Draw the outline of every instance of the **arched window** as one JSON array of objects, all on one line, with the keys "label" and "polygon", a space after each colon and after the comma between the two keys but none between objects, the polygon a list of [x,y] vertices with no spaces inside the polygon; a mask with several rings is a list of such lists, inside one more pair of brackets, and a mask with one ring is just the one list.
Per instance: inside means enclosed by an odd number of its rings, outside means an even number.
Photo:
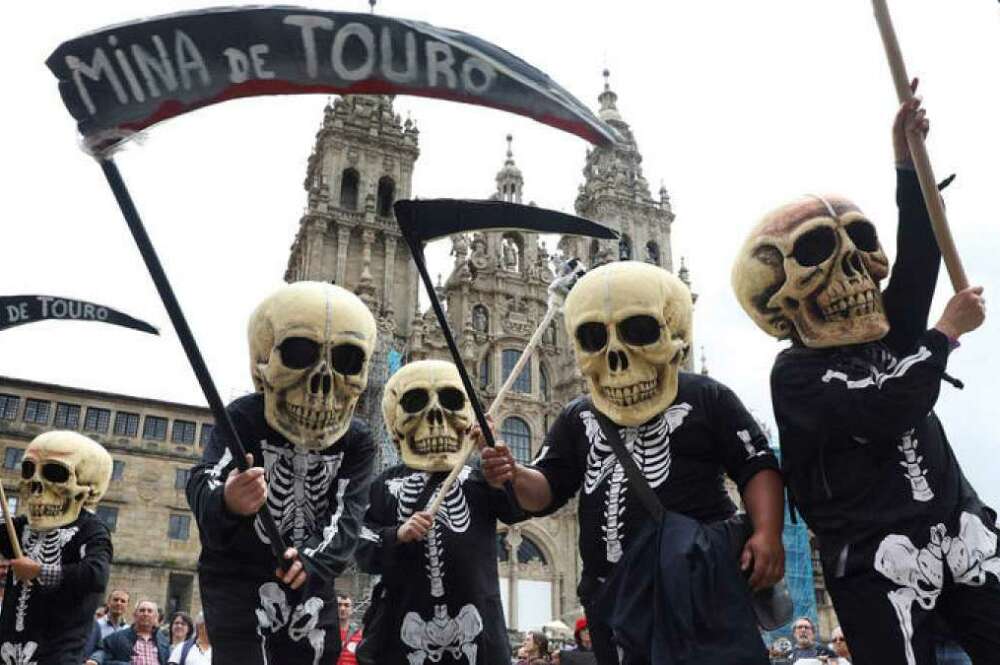
[{"label": "arched window", "polygon": [[540,364],[539,369],[540,378],[539,381],[539,388],[540,396],[547,401],[549,398],[549,383],[547,371],[544,366]]},{"label": "arched window", "polygon": [[660,264],[660,250],[656,240],[651,240],[646,244],[647,254],[646,262],[659,266]]},{"label": "arched window", "polygon": [[632,259],[632,242],[627,234],[622,234],[619,241],[619,260],[626,261]]},{"label": "arched window", "polygon": [[341,179],[340,202],[341,207],[352,211],[357,209],[358,201],[359,182],[360,180],[358,172],[352,168],[348,168],[343,171]]},{"label": "arched window", "polygon": [[393,215],[392,206],[394,202],[395,194],[395,183],[389,176],[385,176],[380,179],[378,184],[377,205],[377,214],[384,217]]},{"label": "arched window", "polygon": [[479,370],[479,383],[481,389],[485,390],[489,389],[491,382],[491,352],[487,351],[484,355],[480,363]]},{"label": "arched window", "polygon": [[530,429],[526,421],[516,416],[512,416],[505,419],[502,424],[501,431],[501,438],[509,447],[513,455],[518,462],[525,463],[529,463],[531,458],[531,436]]},{"label": "arched window", "polygon": [[[521,355],[520,351],[513,349],[507,349],[502,352],[502,381],[506,381]],[[513,390],[520,393],[531,393],[531,364],[529,360],[524,367],[521,372],[512,385]]]},{"label": "arched window", "polygon": [[518,564],[526,564],[536,560],[544,565],[548,563],[540,547],[528,537],[522,534],[522,540],[517,551]]}]

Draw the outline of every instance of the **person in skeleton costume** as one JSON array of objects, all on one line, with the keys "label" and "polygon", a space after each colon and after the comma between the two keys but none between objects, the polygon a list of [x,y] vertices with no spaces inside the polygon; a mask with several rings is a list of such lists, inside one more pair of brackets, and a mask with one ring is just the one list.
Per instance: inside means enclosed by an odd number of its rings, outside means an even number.
[{"label": "person in skeleton costume", "polygon": [[479,472],[464,465],[433,518],[425,509],[439,494],[440,484],[473,443],[469,432],[475,418],[457,370],[451,362],[428,360],[408,364],[394,374],[384,388],[383,413],[386,425],[400,451],[403,463],[384,471],[371,486],[370,500],[357,553],[359,564],[366,572],[382,575],[390,610],[380,665],[412,665],[460,663],[468,665],[510,665],[510,652],[497,578],[496,520],[511,524],[523,516],[504,491],[490,487]]},{"label": "person in skeleton costume", "polygon": [[15,518],[14,524],[23,553],[21,558],[13,559],[12,545],[6,529],[0,529],[0,552],[10,561],[0,622],[0,662],[4,665],[80,665],[87,655],[83,651],[94,624],[94,612],[101,603],[108,582],[112,553],[111,537],[107,527],[92,513],[109,486],[113,463],[108,451],[90,439],[71,431],[50,431],[36,437],[25,450],[21,470],[20,494],[28,515]]},{"label": "person in skeleton costume", "polygon": [[[375,345],[376,323],[361,299],[337,286],[315,282],[299,282],[284,286],[259,304],[249,322],[251,370],[257,392],[235,400],[226,408],[254,466],[241,474],[236,468],[222,427],[214,428],[201,463],[193,467],[186,494],[199,526],[202,548],[199,564],[199,580],[208,629],[212,637],[215,663],[243,665],[258,663],[296,663],[317,665],[339,654],[339,635],[334,581],[353,557],[374,463],[374,447],[367,425],[352,414],[367,383],[369,360]],[[277,571],[270,543],[255,513],[266,505],[289,547],[289,570]]]},{"label": "person in skeleton costume", "polygon": [[[574,340],[577,363],[591,392],[569,403],[554,422],[532,467],[516,464],[506,447],[483,451],[483,473],[492,484],[512,479],[520,506],[537,514],[550,514],[579,494],[579,544],[583,565],[579,592],[587,612],[595,654],[602,665],[619,662],[606,617],[596,606],[603,586],[630,543],[650,521],[637,488],[632,487],[596,416],[606,417],[619,431],[624,447],[666,511],[710,525],[731,518],[736,511],[723,486],[723,471],[739,485],[755,527],[739,562],[756,589],[775,584],[783,573],[781,481],[776,462],[756,422],[730,390],[708,377],[678,371],[690,351],[692,306],[689,288],[666,270],[641,262],[623,261],[604,265],[587,273],[570,291],[564,308],[567,333]],[[753,635],[753,648],[761,647],[751,613],[742,625]],[[767,662],[763,648],[753,659],[729,662]],[[643,662],[638,654],[626,654],[625,662]],[[735,557],[728,557],[724,565],[736,569]]]},{"label": "person in skeleton costume", "polygon": [[985,314],[980,287],[953,295],[935,328],[926,328],[941,258],[907,147],[907,134],[927,133],[928,124],[918,98],[903,104],[896,116],[893,132],[897,169],[897,258],[886,290],[878,286],[890,271],[874,226],[851,201],[838,197],[808,197],[771,211],[751,233],[735,263],[732,282],[742,306],[759,327],[793,345],[779,353],[771,374],[772,395],[791,500],[818,538],[827,586],[857,662],[890,665],[925,665],[933,663],[933,615],[943,616],[976,663],[1000,663],[1000,558],[997,554],[996,513],[984,505],[964,477],[933,408],[945,373],[947,359],[959,336],[978,327]]}]

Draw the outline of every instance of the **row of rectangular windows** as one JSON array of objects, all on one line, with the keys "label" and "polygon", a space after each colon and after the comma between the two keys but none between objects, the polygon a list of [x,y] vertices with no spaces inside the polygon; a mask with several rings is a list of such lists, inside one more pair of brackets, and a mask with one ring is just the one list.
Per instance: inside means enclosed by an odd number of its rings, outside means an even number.
[{"label": "row of rectangular windows", "polygon": [[[171,514],[168,521],[167,538],[174,540],[185,541],[189,539],[190,531],[191,516],[183,514]],[[113,506],[99,505],[95,512],[96,516],[103,521],[111,532],[115,532],[117,525],[119,509]],[[19,503],[19,496],[8,496],[7,501],[9,510],[12,515],[16,513]]]},{"label": "row of rectangular windows", "polygon": [[[82,431],[106,434],[111,426],[111,410],[97,407],[87,407]],[[80,429],[80,405],[60,402],[56,404],[53,426],[60,429]],[[46,425],[49,421],[51,402],[30,398],[26,398],[22,418],[24,422]],[[140,414],[118,411],[115,415],[112,433],[117,436],[134,437],[138,435]],[[143,422],[142,438],[159,441],[166,441],[169,421],[164,417],[147,415]],[[175,419],[171,431],[170,442],[181,444],[193,444],[196,435],[197,422]],[[15,395],[0,394],[0,420],[15,420],[19,409],[20,397]],[[203,423],[199,443],[205,445],[213,429],[213,424]]]},{"label": "row of rectangular windows", "polygon": [[[5,447],[2,465],[5,470],[12,471],[20,468],[25,450],[17,447]],[[185,490],[190,474],[190,468],[177,468],[175,471],[175,483],[174,488],[178,490]],[[111,480],[118,481],[124,479],[125,462],[121,460],[113,460],[113,466]]]}]

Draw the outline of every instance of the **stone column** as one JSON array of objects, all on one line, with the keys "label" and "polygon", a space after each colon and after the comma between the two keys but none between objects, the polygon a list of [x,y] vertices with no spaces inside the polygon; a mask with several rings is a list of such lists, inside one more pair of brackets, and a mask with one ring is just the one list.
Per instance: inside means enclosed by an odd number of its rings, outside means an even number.
[{"label": "stone column", "polygon": [[385,250],[385,266],[384,271],[385,275],[382,299],[383,303],[383,308],[387,317],[392,318],[394,313],[393,299],[394,285],[395,255],[397,242],[397,238],[386,231],[384,234]]},{"label": "stone column", "polygon": [[508,532],[507,541],[509,548],[508,583],[509,581],[508,601],[509,607],[508,626],[515,627],[518,625],[518,551],[522,538],[519,527],[511,527]]},{"label": "stone column", "polygon": [[347,288],[345,282],[347,254],[349,241],[351,230],[350,226],[341,225],[338,230],[337,263],[335,280],[337,285]]}]

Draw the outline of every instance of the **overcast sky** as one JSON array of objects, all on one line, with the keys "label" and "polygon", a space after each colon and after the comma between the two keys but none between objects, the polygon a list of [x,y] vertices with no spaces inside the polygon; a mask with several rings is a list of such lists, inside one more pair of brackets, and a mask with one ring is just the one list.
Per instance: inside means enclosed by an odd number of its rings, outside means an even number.
[{"label": "overcast sky", "polygon": [[[698,298],[695,345],[705,347],[712,375],[731,386],[758,416],[772,423],[767,374],[780,345],[760,332],[739,309],[729,285],[730,264],[745,233],[764,211],[804,192],[838,192],[854,200],[875,222],[891,256],[894,252],[895,218],[890,124],[897,105],[869,3],[863,0],[673,0],[662,2],[498,2],[382,0],[377,11],[461,29],[492,41],[539,67],[593,108],[607,65],[622,114],[634,129],[652,190],[666,184],[677,216],[673,229],[675,263],[686,257]],[[0,49],[5,64],[4,135],[0,294],[41,293],[98,301],[154,323],[164,334],[158,338],[98,324],[43,323],[5,331],[0,340],[0,375],[191,403],[203,403],[201,393],[99,169],[79,148],[74,126],[43,61],[61,41],[109,24],[200,6],[198,2],[108,1],[26,3],[11,12]],[[224,400],[249,389],[245,321],[258,300],[280,283],[305,200],[302,180],[325,99],[318,96],[253,98],[216,106],[161,124],[117,158]],[[929,151],[939,177],[958,172],[947,198],[950,221],[968,273],[993,299],[1000,278],[997,220],[1000,15],[995,1],[908,0],[891,4],[907,65],[921,86],[932,123]],[[572,211],[587,144],[574,136],[498,111],[401,96],[395,108],[419,122],[421,155],[413,179],[417,196],[483,197],[491,193],[508,132],[513,133],[515,157],[525,176],[525,197],[542,206]],[[953,355],[948,371],[967,383],[963,392],[944,385],[937,409],[967,475],[986,500],[1000,505],[1000,429],[996,425],[999,324],[994,316]],[[315,2],[316,9],[365,11],[366,1]],[[942,270],[932,324],[949,292]]]}]

